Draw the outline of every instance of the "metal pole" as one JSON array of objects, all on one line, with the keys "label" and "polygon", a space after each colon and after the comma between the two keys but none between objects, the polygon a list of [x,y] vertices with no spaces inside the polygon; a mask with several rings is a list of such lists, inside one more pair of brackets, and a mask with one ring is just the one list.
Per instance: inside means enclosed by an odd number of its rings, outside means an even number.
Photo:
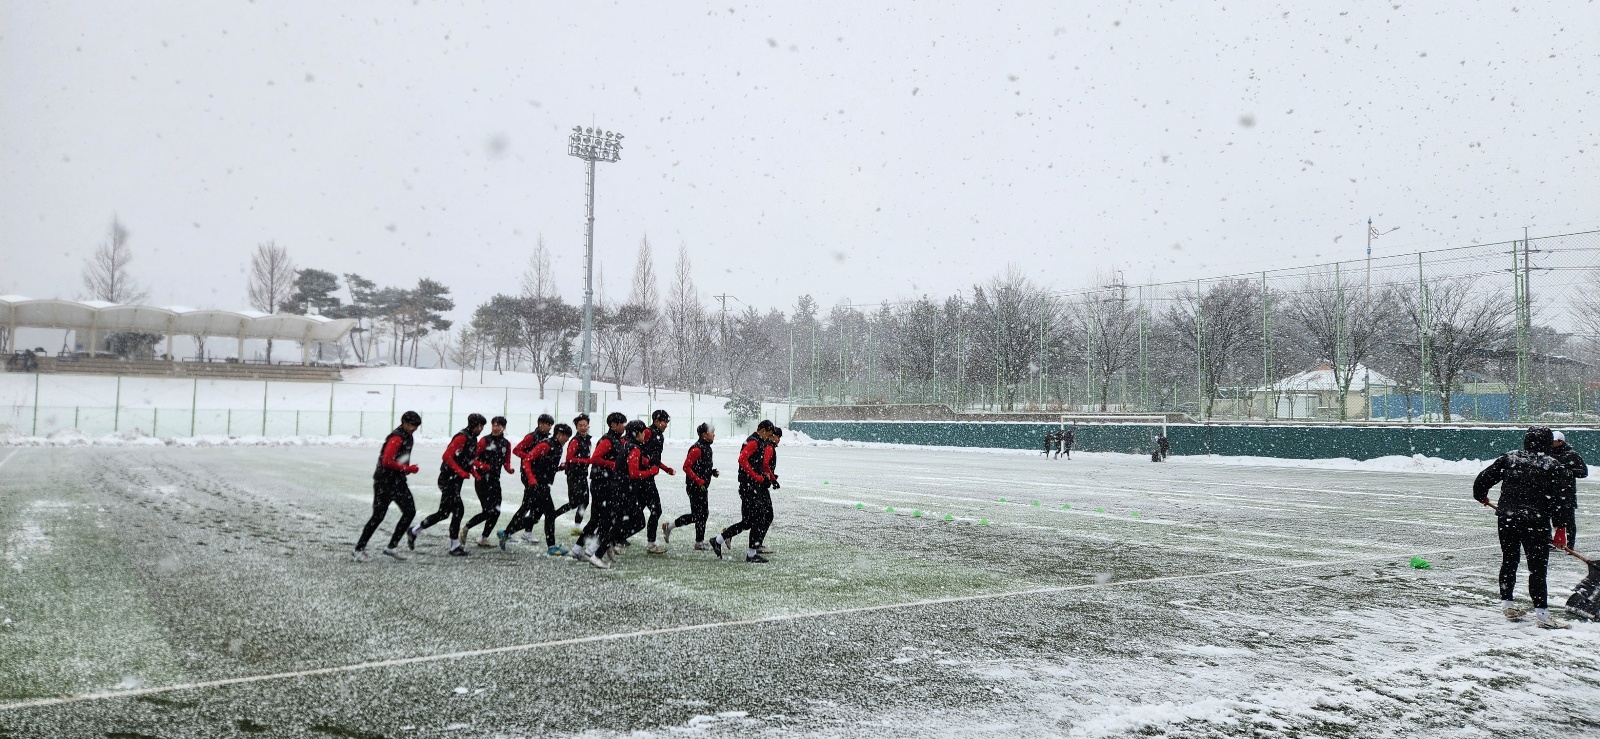
[{"label": "metal pole", "polygon": [[[1419,352],[1422,389],[1426,390],[1431,383],[1431,377],[1428,370],[1428,335],[1431,318],[1429,314],[1428,293],[1423,271],[1423,255],[1419,251],[1418,258],[1419,292]],[[1427,393],[1423,392],[1421,396],[1420,409],[1422,420],[1426,422]]]},{"label": "metal pole", "polygon": [[327,436],[332,437],[335,402],[335,392],[336,384],[330,382],[330,395],[329,410],[327,428]]},{"label": "metal pole", "polygon": [[789,372],[788,397],[792,403],[794,392],[794,365],[795,357],[794,334],[792,326],[789,333]]},{"label": "metal pole", "polygon": [[582,390],[580,404],[586,413],[591,407],[592,357],[591,351],[593,320],[593,253],[594,231],[594,199],[596,168],[596,161],[589,157],[586,161],[586,208],[585,279],[581,366],[582,376]]},{"label": "metal pole", "polygon": [[194,437],[196,428],[197,404],[198,378],[194,378],[193,382],[191,404],[191,420],[190,437]]},{"label": "metal pole", "polygon": [[37,430],[39,406],[40,388],[40,376],[36,371],[35,376],[35,389],[32,428],[32,436],[37,436]]},{"label": "metal pole", "polygon": [[1334,355],[1335,381],[1338,385],[1337,396],[1339,404],[1338,417],[1340,421],[1347,420],[1346,408],[1348,379],[1344,377],[1348,372],[1344,364],[1345,354],[1343,341],[1344,335],[1345,311],[1341,264],[1335,262],[1335,340]]},{"label": "metal pole", "polygon": [[1263,386],[1266,390],[1263,405],[1263,421],[1270,421],[1272,416],[1271,411],[1275,394],[1271,376],[1271,369],[1270,299],[1268,291],[1267,272],[1263,271],[1262,276],[1263,339]]},{"label": "metal pole", "polygon": [[1197,357],[1197,415],[1203,420],[1207,420],[1204,398],[1205,392],[1205,362],[1203,356],[1203,295],[1201,291],[1201,282],[1196,280],[1196,303],[1195,310]]},{"label": "metal pole", "polygon": [[267,428],[268,406],[269,381],[263,381],[263,414],[261,430],[261,434],[264,438],[267,434]]},{"label": "metal pole", "polygon": [[120,432],[120,395],[122,378],[119,374],[116,379],[116,393],[114,403],[114,432]]}]

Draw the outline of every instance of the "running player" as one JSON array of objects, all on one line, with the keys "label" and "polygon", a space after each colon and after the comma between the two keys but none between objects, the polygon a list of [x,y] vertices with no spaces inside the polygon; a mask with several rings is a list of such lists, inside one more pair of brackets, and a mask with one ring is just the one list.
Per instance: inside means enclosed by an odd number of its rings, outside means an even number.
[{"label": "running player", "polygon": [[414,432],[419,428],[422,420],[418,413],[408,410],[402,414],[400,425],[386,437],[373,477],[374,498],[371,516],[364,526],[352,554],[353,559],[358,562],[367,561],[366,545],[384,518],[391,503],[398,505],[401,514],[387,547],[382,554],[398,560],[405,559],[396,549],[415,513],[413,498],[405,476],[418,473],[419,467],[410,463]]},{"label": "running player", "polygon": [[686,490],[690,505],[690,513],[682,515],[674,521],[663,523],[661,530],[664,543],[670,543],[671,530],[694,523],[696,537],[693,549],[701,552],[710,548],[704,540],[708,519],[708,491],[710,478],[720,476],[719,471],[714,468],[712,446],[715,439],[715,428],[707,423],[702,423],[697,428],[698,440],[690,447],[682,467],[685,474]]},{"label": "running player", "polygon": [[513,452],[519,459],[525,457],[534,445],[549,438],[551,429],[555,422],[551,414],[542,414],[538,417],[535,430],[529,433],[513,448]]},{"label": "running player", "polygon": [[[746,563],[764,563],[768,561],[757,552],[759,541],[756,537],[755,528],[762,523],[764,516],[761,504],[761,488],[767,481],[764,470],[766,454],[765,450],[773,438],[771,431],[775,426],[768,420],[762,420],[753,434],[747,438],[738,455],[739,481],[739,493],[741,504],[741,520],[728,527],[710,540],[710,546],[719,559],[723,557],[722,549],[731,538],[745,531],[751,531],[751,538],[746,554]],[[770,508],[770,494],[767,499]]]},{"label": "running player", "polygon": [[503,494],[500,479],[502,467],[507,474],[513,472],[510,460],[510,442],[504,435],[507,420],[502,415],[491,418],[491,433],[479,440],[472,468],[479,474],[474,484],[482,511],[464,524],[468,535],[478,523],[483,522],[482,534],[477,546],[484,547],[494,546],[489,537],[499,517]]},{"label": "running player", "polygon": [[[567,550],[556,544],[554,530],[556,513],[550,489],[556,474],[561,468],[562,449],[573,433],[566,424],[556,424],[551,437],[537,443],[523,458],[524,479],[530,481],[525,490],[523,502],[506,529],[496,533],[503,550],[510,536],[520,531],[531,531],[534,524],[543,519],[547,554],[554,556],[567,555]],[[528,541],[530,537],[524,535],[524,540]]]},{"label": "running player", "polygon": [[477,475],[471,467],[476,448],[477,438],[487,421],[481,414],[471,413],[468,419],[468,427],[456,433],[442,456],[438,484],[441,494],[439,509],[409,530],[407,536],[408,548],[415,550],[416,539],[422,531],[447,518],[450,522],[449,533],[450,537],[449,556],[468,556],[467,550],[461,546],[460,531],[465,508],[461,499],[461,490],[466,479],[476,479]]},{"label": "running player", "polygon": [[567,483],[568,503],[556,510],[556,516],[569,510],[574,511],[574,527],[570,533],[574,536],[581,536],[585,509],[589,504],[589,465],[582,461],[590,456],[592,449],[591,437],[589,433],[590,419],[587,414],[580,414],[573,419],[574,434],[566,450],[565,472]]},{"label": "running player", "polygon": [[[630,486],[647,538],[647,552],[651,554],[664,554],[668,550],[656,542],[657,530],[662,512],[662,506],[654,472],[645,478],[638,479]],[[662,463],[666,427],[670,424],[670,416],[665,410],[659,409],[652,412],[652,425],[645,429],[641,438],[635,440],[640,444],[646,466],[654,467],[672,476],[676,471]],[[648,519],[642,515],[648,510]]]},{"label": "running player", "polygon": [[592,503],[591,517],[570,553],[575,558],[588,560],[595,566],[603,569],[608,566],[603,560],[592,555],[601,550],[606,538],[611,534],[612,521],[622,502],[614,484],[625,478],[625,446],[624,429],[628,419],[621,412],[612,412],[606,416],[608,431],[596,442],[591,456],[578,461],[590,466],[591,473],[589,490]]}]

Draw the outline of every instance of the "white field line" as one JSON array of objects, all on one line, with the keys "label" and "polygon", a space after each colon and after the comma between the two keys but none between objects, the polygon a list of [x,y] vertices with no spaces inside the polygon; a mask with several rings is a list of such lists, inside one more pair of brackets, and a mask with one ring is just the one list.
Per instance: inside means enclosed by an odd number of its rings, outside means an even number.
[{"label": "white field line", "polygon": [[0,460],[0,468],[3,468],[5,464],[11,460],[21,449],[14,449],[11,453],[6,456],[4,460]]},{"label": "white field line", "polygon": [[[1356,563],[1397,559],[1393,553],[1378,556],[1259,567],[1217,572],[1167,576],[1096,584],[1069,585],[941,598],[724,621],[589,636],[327,667],[109,692],[49,698],[0,704],[0,712],[167,693],[354,672],[527,651],[546,648],[606,642],[734,627],[776,623],[1024,596],[1053,594],[1101,588],[1256,574],[1270,572],[1350,565]],[[1433,555],[1498,548],[1497,544],[1422,552]]]}]

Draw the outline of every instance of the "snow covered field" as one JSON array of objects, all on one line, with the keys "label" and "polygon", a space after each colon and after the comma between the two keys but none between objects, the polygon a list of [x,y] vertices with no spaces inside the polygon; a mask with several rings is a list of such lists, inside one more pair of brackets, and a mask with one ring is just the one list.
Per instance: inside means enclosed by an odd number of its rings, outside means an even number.
[{"label": "snow covered field", "polygon": [[[844,736],[1589,736],[1600,730],[1600,684],[1593,669],[1600,626],[1549,633],[1499,619],[1493,596],[1493,518],[1470,499],[1464,470],[1364,463],[1271,465],[1181,457],[1161,466],[1119,454],[1049,462],[1031,454],[819,444],[782,448],[772,565],[719,562],[677,533],[671,555],[651,558],[634,546],[609,573],[522,548],[447,559],[441,533],[428,532],[410,562],[349,563],[347,552],[368,509],[371,447],[0,447],[0,736],[783,736],[809,734]],[[731,440],[724,438],[712,505],[713,527],[736,517]],[[1550,582],[1556,603],[1582,575],[1575,561],[1555,558]],[[1589,483],[1582,484],[1579,532],[1600,532]],[[422,512],[433,509],[432,465],[412,479]],[[687,510],[679,478],[663,478],[668,514]],[[1411,569],[1411,556],[1426,557],[1432,569]]]}]

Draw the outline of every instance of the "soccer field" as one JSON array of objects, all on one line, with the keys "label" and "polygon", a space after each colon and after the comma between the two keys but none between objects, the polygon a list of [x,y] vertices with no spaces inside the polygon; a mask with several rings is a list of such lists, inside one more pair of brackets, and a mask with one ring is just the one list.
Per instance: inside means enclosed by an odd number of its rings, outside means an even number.
[{"label": "soccer field", "polygon": [[[1183,457],[1161,465],[1123,455],[1048,462],[1035,454],[918,449],[783,446],[770,565],[751,565],[690,550],[692,531],[676,532],[669,556],[650,556],[634,545],[606,572],[523,545],[446,558],[444,525],[426,532],[410,561],[351,560],[348,551],[369,510],[374,448],[0,448],[0,737],[397,736],[1052,736],[1591,736],[1600,731],[1599,626],[1550,633],[1499,618],[1492,574],[1498,562],[1491,513],[1470,501],[1470,476],[1236,465]],[[711,502],[714,529],[737,518],[732,444],[723,441]],[[1560,555],[1552,560],[1551,599],[1558,607],[1583,570]],[[411,479],[420,514],[434,510],[433,464]],[[661,478],[668,516],[688,511],[680,477]],[[1600,519],[1580,513],[1580,548],[1591,548]],[[441,450],[418,445],[417,459],[432,460]]]}]

